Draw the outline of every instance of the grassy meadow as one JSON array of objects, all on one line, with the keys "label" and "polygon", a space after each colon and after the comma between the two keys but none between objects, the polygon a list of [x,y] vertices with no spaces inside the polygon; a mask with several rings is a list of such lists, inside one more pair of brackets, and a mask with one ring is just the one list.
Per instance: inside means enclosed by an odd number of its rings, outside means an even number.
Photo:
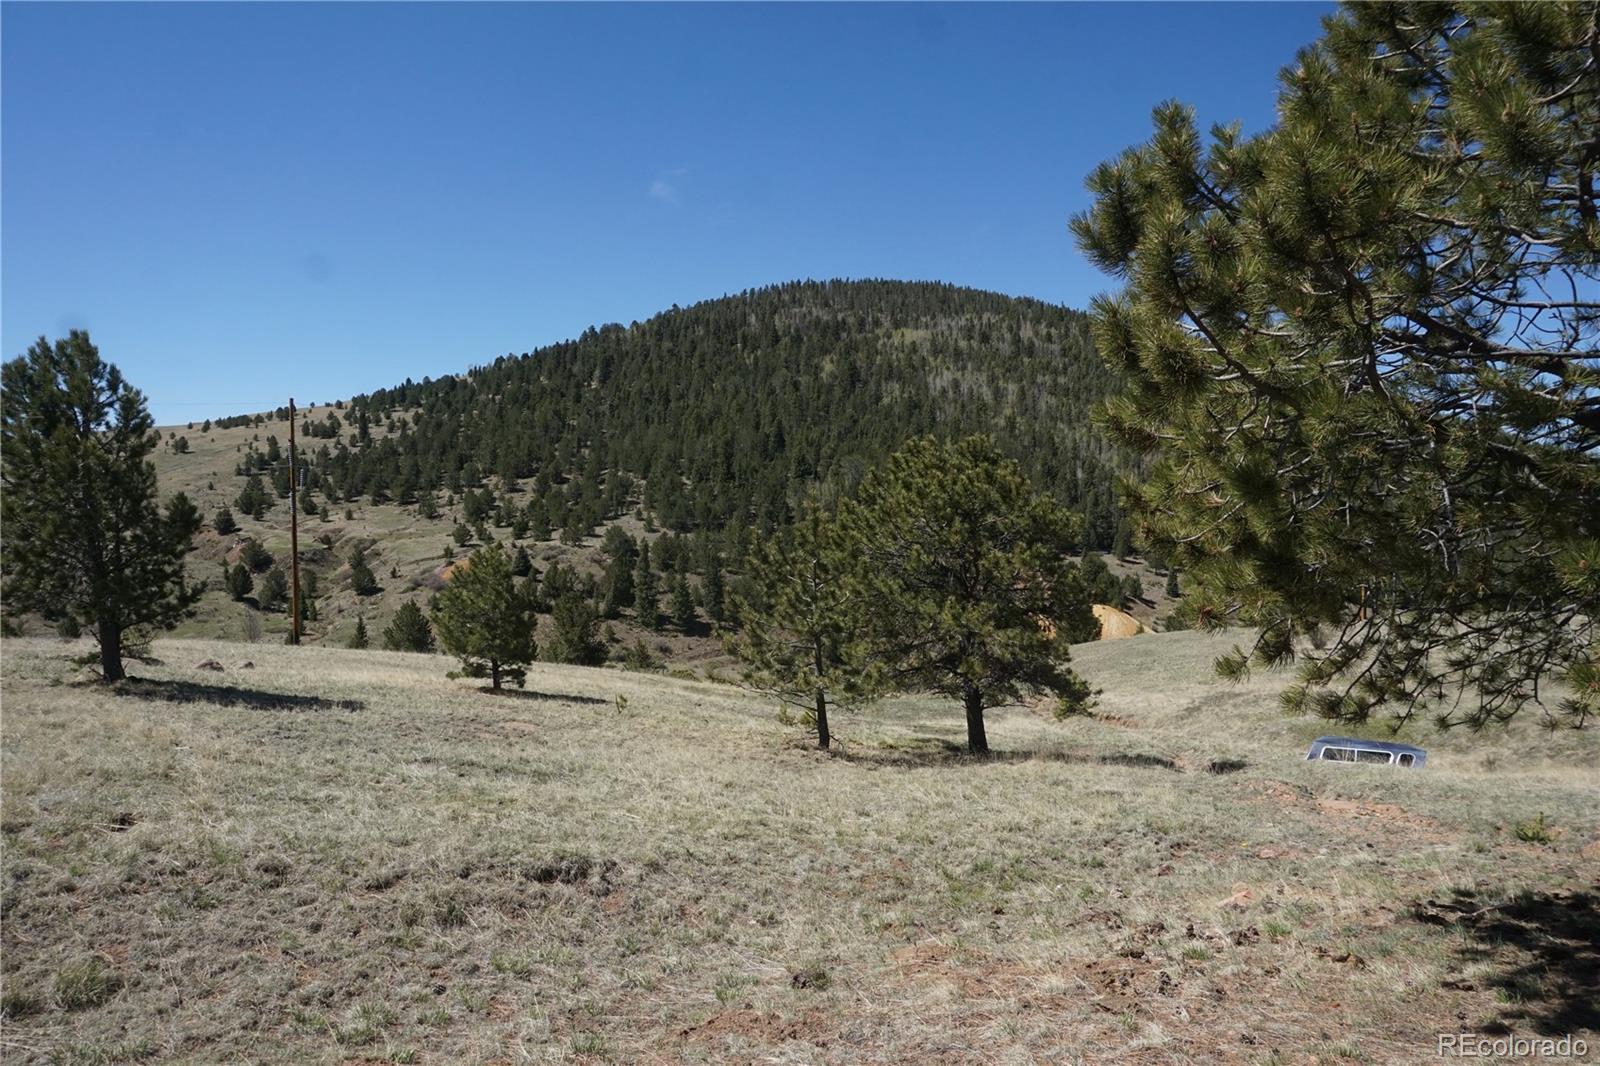
[{"label": "grassy meadow", "polygon": [[991,760],[963,757],[961,713],[952,703],[910,697],[839,717],[840,753],[810,751],[768,704],[732,686],[619,671],[536,665],[525,689],[496,696],[449,677],[446,657],[184,640],[160,640],[136,679],[109,691],[71,661],[87,644],[9,639],[3,648],[3,1056],[6,1062],[144,1062],[1407,1063],[1433,1058],[1436,1032],[1579,1033],[1600,1046],[1600,743],[1595,732],[1420,736],[1432,754],[1424,771],[1305,764],[1300,755],[1322,724],[1277,713],[1275,676],[1229,686],[1208,673],[1222,640],[1175,632],[1078,648],[1079,668],[1106,692],[1095,716],[1061,723],[1026,707],[990,713]]}]

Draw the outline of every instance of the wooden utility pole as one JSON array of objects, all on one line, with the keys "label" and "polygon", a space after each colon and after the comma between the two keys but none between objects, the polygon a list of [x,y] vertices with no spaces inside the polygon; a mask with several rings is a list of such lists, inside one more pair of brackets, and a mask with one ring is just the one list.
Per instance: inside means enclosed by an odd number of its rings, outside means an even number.
[{"label": "wooden utility pole", "polygon": [[300,587],[298,557],[298,511],[299,474],[296,458],[295,431],[296,410],[294,400],[291,396],[288,407],[289,417],[288,452],[290,471],[291,548],[291,621],[290,644],[299,645],[301,636],[300,601]]}]

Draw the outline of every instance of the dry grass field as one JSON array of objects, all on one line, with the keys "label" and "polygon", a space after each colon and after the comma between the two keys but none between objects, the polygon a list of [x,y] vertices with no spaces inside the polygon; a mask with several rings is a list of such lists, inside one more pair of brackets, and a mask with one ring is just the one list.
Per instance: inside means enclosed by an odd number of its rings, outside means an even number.
[{"label": "dry grass field", "polygon": [[957,707],[909,698],[839,718],[842,753],[808,751],[766,704],[732,687],[610,670],[536,666],[524,691],[495,696],[446,677],[446,658],[169,639],[116,691],[92,683],[70,658],[85,646],[28,638],[3,645],[3,1056],[6,1062],[135,1062],[1406,1063],[1433,1060],[1436,1032],[1580,1033],[1600,1047],[1600,741],[1595,732],[1430,736],[1425,770],[1305,764],[1299,756],[1322,724],[1280,717],[1270,676],[1235,688],[1208,674],[1222,641],[1182,632],[1081,647],[1077,663],[1106,692],[1096,716],[1061,723],[1026,708],[992,713],[992,760],[964,758]]}]

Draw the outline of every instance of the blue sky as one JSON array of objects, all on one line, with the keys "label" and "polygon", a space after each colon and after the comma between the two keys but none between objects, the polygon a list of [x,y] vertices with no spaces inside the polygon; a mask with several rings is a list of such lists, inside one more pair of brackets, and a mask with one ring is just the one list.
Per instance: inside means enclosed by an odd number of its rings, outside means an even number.
[{"label": "blue sky", "polygon": [[1150,107],[1172,96],[1196,105],[1203,123],[1240,119],[1253,130],[1271,122],[1277,71],[1318,34],[1325,4],[670,6],[219,4],[4,4],[0,21],[0,339],[8,359],[39,337],[85,326],[169,424],[276,405],[292,391],[303,404],[445,372],[727,292],[803,277],[931,278],[1081,306],[1111,283],[1081,260],[1065,227],[1086,202],[1082,178],[1099,161],[1148,136]]}]

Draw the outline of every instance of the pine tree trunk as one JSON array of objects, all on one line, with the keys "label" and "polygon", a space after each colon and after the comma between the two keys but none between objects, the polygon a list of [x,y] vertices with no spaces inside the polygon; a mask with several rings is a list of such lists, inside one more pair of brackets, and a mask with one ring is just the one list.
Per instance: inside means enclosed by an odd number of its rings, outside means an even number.
[{"label": "pine tree trunk", "polygon": [[825,750],[829,749],[830,743],[830,733],[827,715],[827,705],[825,691],[820,687],[816,690],[815,701],[815,714],[819,748]]},{"label": "pine tree trunk", "polygon": [[97,626],[100,648],[103,677],[107,683],[122,680],[125,676],[122,663],[122,631],[120,625],[113,623],[100,622]]},{"label": "pine tree trunk", "polygon": [[969,753],[986,756],[989,752],[986,734],[982,693],[977,688],[969,688],[965,690],[964,699],[967,720]]},{"label": "pine tree trunk", "polygon": [[492,689],[498,691],[501,687],[501,670],[500,665],[497,660],[490,660]]}]

